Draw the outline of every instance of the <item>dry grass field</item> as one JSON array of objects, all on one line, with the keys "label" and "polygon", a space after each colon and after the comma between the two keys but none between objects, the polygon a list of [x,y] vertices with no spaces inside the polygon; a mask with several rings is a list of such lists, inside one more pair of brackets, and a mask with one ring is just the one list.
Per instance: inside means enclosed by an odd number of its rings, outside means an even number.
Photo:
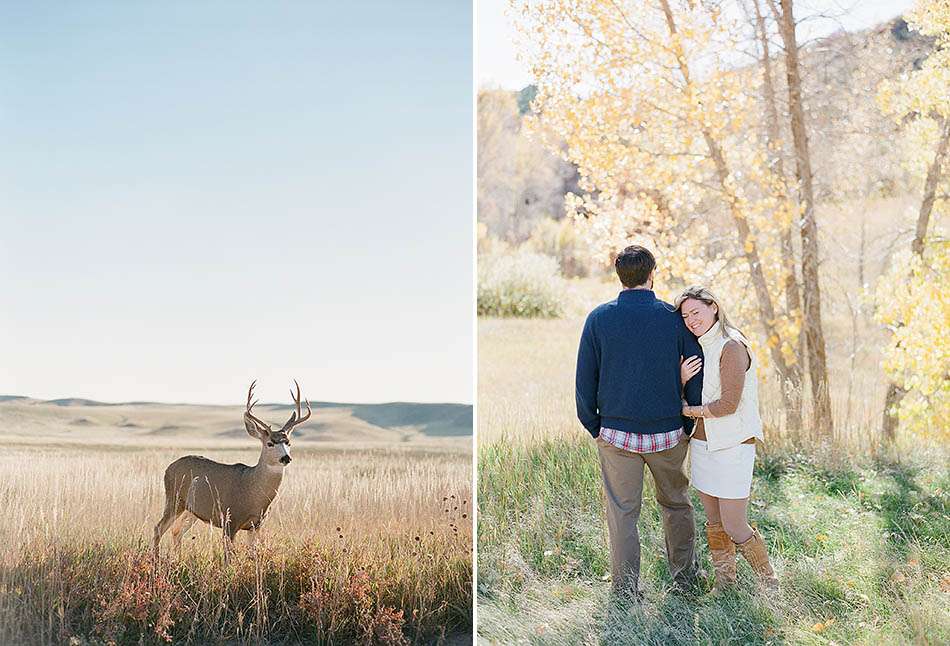
[{"label": "dry grass field", "polygon": [[[785,432],[780,396],[767,373],[762,375],[760,410],[769,432],[770,447],[788,446],[802,440],[829,441],[854,451],[869,452],[877,446],[887,381],[881,368],[882,350],[888,334],[873,318],[873,311],[866,296],[866,288],[872,287],[901,240],[912,229],[915,204],[912,199],[872,199],[818,208],[825,259],[821,267],[823,320],[826,336],[833,413],[836,421],[835,438],[814,438],[807,435],[790,438]],[[580,429],[574,410],[574,368],[578,342],[586,314],[597,305],[615,298],[619,288],[615,275],[570,281],[564,300],[570,303],[569,314],[561,319],[510,319],[480,318],[478,324],[478,444],[505,438],[520,441],[576,437]],[[748,286],[711,285],[726,301],[752,292]],[[659,283],[654,289],[659,297],[671,302],[679,290]],[[852,213],[861,213],[865,230],[863,240]]]},{"label": "dry grass field", "polygon": [[[53,404],[27,400],[1,401],[0,502],[5,515],[0,526],[0,643],[408,643],[429,643],[471,632],[471,435],[464,436],[464,407],[450,411],[462,419],[448,424],[444,412],[434,411],[428,423],[399,424],[427,414],[403,409],[359,412],[365,418],[376,415],[377,425],[355,416],[350,408],[315,407],[313,418],[293,441],[291,462],[265,525],[265,542],[255,554],[245,547],[244,531],[238,534],[238,556],[225,566],[218,532],[200,522],[190,529],[179,556],[172,555],[169,536],[163,542],[163,559],[157,564],[150,557],[151,533],[165,503],[161,475],[170,461],[194,452],[222,462],[256,463],[260,445],[241,428],[241,408],[142,404],[106,406],[73,401]],[[286,410],[262,406],[261,417],[284,420]]]}]

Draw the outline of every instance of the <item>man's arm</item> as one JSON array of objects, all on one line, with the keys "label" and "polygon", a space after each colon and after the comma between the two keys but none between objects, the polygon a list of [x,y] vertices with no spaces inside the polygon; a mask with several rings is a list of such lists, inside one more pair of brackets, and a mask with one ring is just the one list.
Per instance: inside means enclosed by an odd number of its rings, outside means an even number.
[{"label": "man's arm", "polygon": [[582,424],[594,438],[598,437],[600,428],[600,417],[597,405],[597,399],[599,382],[600,360],[599,345],[592,329],[593,325],[593,316],[589,315],[587,319],[581,336],[578,353],[576,370],[575,393],[577,416]]},{"label": "man's arm", "polygon": [[[697,356],[704,360],[702,349],[696,338],[688,329],[680,317],[678,321],[680,333],[680,351],[682,357],[687,358]],[[700,371],[691,378],[684,386],[684,398],[688,405],[702,405],[703,366]],[[689,435],[692,431],[695,420],[683,416],[684,429]]]}]

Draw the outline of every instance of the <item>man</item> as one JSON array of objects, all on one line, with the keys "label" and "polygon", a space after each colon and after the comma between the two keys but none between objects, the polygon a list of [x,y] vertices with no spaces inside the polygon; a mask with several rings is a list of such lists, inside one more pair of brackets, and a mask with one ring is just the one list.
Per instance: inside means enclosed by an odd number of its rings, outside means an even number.
[{"label": "man", "polygon": [[[649,468],[655,480],[657,501],[662,510],[668,563],[675,583],[689,588],[697,575],[693,512],[683,465],[693,421],[681,416],[683,393],[680,368],[682,358],[703,354],[694,336],[688,332],[678,311],[656,298],[652,289],[656,262],[649,249],[630,245],[619,254],[614,265],[624,288],[615,300],[599,306],[588,315],[580,341],[576,375],[576,402],[578,418],[597,443],[606,494],[613,590],[619,593],[627,592],[637,599],[641,549],[637,525],[641,507],[644,465]],[[702,371],[686,383],[685,399],[691,405],[701,405]]]}]

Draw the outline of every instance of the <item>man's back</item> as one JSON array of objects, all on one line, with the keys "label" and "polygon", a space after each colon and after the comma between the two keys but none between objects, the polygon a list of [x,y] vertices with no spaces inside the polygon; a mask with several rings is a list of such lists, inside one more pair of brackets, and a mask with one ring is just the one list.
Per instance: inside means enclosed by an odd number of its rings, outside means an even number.
[{"label": "man's back", "polygon": [[[669,305],[657,299],[652,291],[647,289],[625,289],[616,300],[599,306],[587,318],[579,347],[576,382],[576,398],[578,418],[595,438],[602,426],[642,434],[666,433],[686,424],[689,431],[689,421],[681,417],[681,386],[679,364],[681,356],[702,355],[699,345],[683,324],[680,314]],[[702,374],[691,379],[687,387],[687,401],[700,404]]]}]

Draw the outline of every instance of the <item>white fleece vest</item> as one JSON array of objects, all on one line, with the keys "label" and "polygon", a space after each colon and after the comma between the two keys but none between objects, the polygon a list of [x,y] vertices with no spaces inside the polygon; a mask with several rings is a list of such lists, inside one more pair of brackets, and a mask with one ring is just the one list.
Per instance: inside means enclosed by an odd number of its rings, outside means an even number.
[{"label": "white fleece vest", "polygon": [[[755,355],[749,350],[751,365],[745,374],[744,385],[736,412],[722,417],[704,417],[704,425],[708,450],[713,451],[735,447],[752,436],[764,441],[761,420],[758,409],[756,362]],[[730,339],[723,334],[721,322],[717,321],[712,328],[698,339],[704,354],[702,398],[703,405],[715,401],[721,397],[720,361],[723,348]],[[748,342],[737,333],[733,331],[744,343],[748,349]]]}]

